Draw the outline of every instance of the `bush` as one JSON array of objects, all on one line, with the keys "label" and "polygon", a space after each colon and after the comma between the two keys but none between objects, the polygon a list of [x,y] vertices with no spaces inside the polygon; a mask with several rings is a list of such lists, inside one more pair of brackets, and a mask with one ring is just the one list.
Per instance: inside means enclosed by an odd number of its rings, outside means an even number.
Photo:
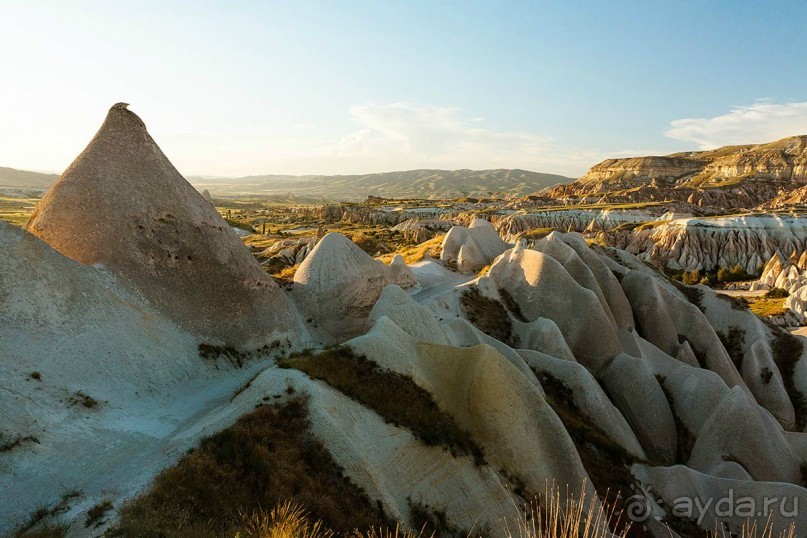
[{"label": "bush", "polygon": [[769,299],[782,299],[786,298],[790,295],[788,291],[781,288],[774,288],[766,293],[765,297]]}]

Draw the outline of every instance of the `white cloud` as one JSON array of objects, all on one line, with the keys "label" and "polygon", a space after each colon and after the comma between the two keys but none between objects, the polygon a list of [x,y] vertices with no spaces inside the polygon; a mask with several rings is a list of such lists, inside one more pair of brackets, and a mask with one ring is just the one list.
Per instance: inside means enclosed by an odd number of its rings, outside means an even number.
[{"label": "white cloud", "polygon": [[697,143],[704,150],[726,145],[768,142],[789,136],[807,133],[807,102],[780,104],[771,103],[766,100],[761,100],[748,107],[736,107],[726,114],[710,118],[699,118],[679,119],[671,122],[671,128],[664,133],[669,137],[678,140]]},{"label": "white cloud", "polygon": [[346,161],[361,160],[378,168],[387,170],[420,167],[449,168],[518,168],[572,175],[580,174],[593,164],[604,158],[604,153],[594,150],[569,147],[556,143],[552,137],[531,132],[501,131],[485,128],[483,118],[464,116],[459,109],[415,104],[394,103],[357,105],[350,108],[351,118],[358,128],[327,148],[326,153],[333,158]]}]

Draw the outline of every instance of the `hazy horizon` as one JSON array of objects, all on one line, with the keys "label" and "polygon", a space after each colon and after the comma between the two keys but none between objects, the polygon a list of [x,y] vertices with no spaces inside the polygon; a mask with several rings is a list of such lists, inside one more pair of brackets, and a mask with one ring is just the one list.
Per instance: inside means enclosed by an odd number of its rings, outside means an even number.
[{"label": "hazy horizon", "polygon": [[64,170],[90,140],[112,104],[124,100],[143,119],[152,135],[184,175],[234,178],[255,175],[352,175],[416,169],[522,169],[577,178],[603,158],[667,153],[766,141],[807,133],[807,73],[794,67],[789,51],[804,50],[807,5],[786,2],[707,4],[692,1],[663,6],[634,2],[603,5],[515,1],[507,4],[422,2],[331,5],[321,2],[204,5],[190,11],[178,3],[45,2],[0,4],[0,42],[8,83],[0,87],[0,165],[25,170]]}]

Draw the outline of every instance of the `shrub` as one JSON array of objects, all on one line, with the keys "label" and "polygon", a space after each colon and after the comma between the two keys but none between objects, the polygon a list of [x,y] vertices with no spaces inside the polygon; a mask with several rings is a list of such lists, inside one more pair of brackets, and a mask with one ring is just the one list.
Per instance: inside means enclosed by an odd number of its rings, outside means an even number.
[{"label": "shrub", "polygon": [[407,429],[429,446],[441,446],[455,455],[470,455],[478,465],[484,462],[483,452],[473,441],[468,433],[458,427],[451,416],[439,409],[431,395],[408,377],[382,369],[376,363],[354,354],[349,347],[335,347],[316,354],[306,353],[295,355],[278,361],[278,366],[299,369],[312,378],[324,381],[341,392],[378,413],[388,422]]},{"label": "shrub", "polygon": [[788,291],[784,289],[780,288],[773,288],[766,293],[765,297],[769,299],[782,299],[786,298],[790,295]]}]

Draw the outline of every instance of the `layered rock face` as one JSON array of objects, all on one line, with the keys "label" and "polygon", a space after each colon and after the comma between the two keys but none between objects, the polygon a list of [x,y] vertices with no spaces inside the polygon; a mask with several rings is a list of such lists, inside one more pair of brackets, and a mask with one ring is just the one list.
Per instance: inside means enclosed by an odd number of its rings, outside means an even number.
[{"label": "layered rock face", "polygon": [[575,182],[552,189],[549,194],[554,198],[569,201],[573,199],[595,200],[600,202],[683,201],[700,206],[718,206],[726,208],[749,208],[768,201],[787,191],[792,191],[807,182],[807,136],[795,136],[766,144],[722,147],[714,150],[671,154],[667,156],[620,159],[610,159],[596,165]]},{"label": "layered rock face", "polygon": [[103,265],[144,296],[154,307],[179,324],[197,334],[235,346],[259,346],[281,339],[297,340],[301,335],[301,327],[293,307],[212,206],[175,169],[148,133],[142,121],[124,105],[114,105],[92,141],[42,199],[27,225],[27,229],[67,256],[86,265]]},{"label": "layered rock face", "polygon": [[634,254],[645,261],[661,264],[676,270],[686,270],[713,271],[720,267],[731,268],[737,265],[750,274],[758,274],[762,266],[776,253],[789,257],[793,252],[802,252],[807,244],[807,219],[791,216],[767,215],[751,215],[734,217],[701,219],[692,218],[672,220],[668,222],[633,230],[620,230],[598,235],[598,239]]}]

